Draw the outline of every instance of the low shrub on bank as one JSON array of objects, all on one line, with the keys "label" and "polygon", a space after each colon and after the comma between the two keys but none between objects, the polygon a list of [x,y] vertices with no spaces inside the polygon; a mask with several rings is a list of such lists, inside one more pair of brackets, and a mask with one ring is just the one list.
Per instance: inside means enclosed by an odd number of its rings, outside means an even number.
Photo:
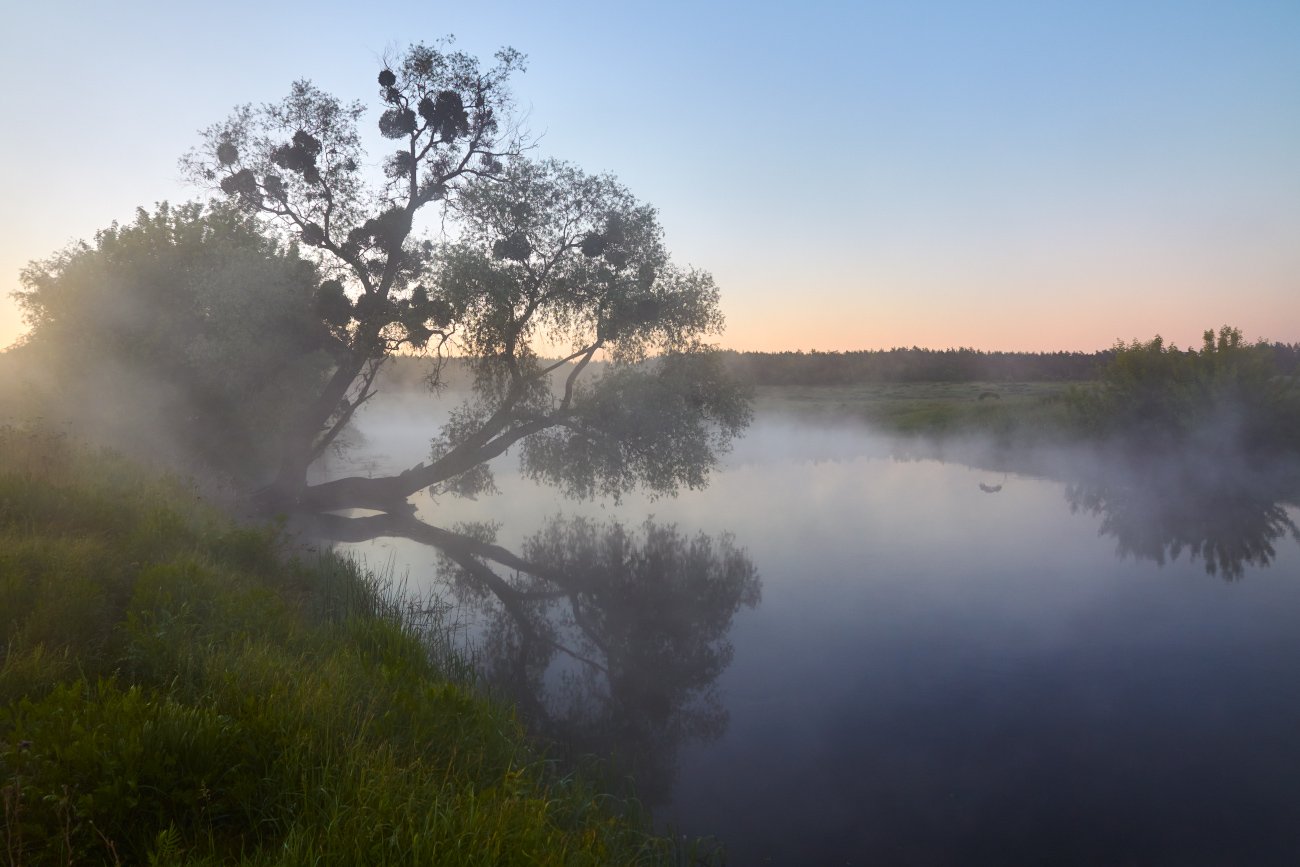
[{"label": "low shrub on bank", "polygon": [[362,864],[653,863],[674,858],[670,843],[651,836],[621,805],[541,763],[526,746],[512,712],[471,692],[463,665],[435,640],[439,625],[413,622],[407,606],[366,573],[333,556],[286,557],[273,528],[238,528],[175,481],[147,478],[139,469],[110,455],[87,453],[48,433],[0,429],[0,829],[3,864],[130,863]]},{"label": "low shrub on bank", "polygon": [[1071,390],[1066,399],[1074,422],[1082,431],[1096,436],[1115,437],[1156,449],[1191,445],[1214,450],[1232,449],[1247,452],[1300,450],[1300,381],[1277,367],[1276,356],[1269,344],[1244,342],[1241,330],[1225,326],[1217,332],[1206,330],[1201,350],[1181,350],[1158,336],[1147,342],[1117,343],[1112,361],[1102,369],[1098,386]]}]

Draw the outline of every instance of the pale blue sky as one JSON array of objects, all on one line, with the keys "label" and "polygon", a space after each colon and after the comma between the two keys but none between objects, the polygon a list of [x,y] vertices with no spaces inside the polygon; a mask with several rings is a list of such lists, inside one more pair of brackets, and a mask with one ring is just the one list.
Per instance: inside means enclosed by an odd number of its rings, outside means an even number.
[{"label": "pale blue sky", "polygon": [[[277,100],[302,76],[344,97],[371,100],[384,50],[455,33],[458,47],[486,56],[505,43],[530,55],[514,91],[544,154],[617,174],[637,195],[657,206],[678,259],[712,270],[721,287],[730,328],[721,343],[739,348],[848,349],[909,345],[1021,349],[1093,349],[1158,332],[1184,345],[1206,327],[1233,322],[1254,336],[1300,342],[1300,2],[1207,2],[573,3],[389,3],[382,13],[331,3],[78,3],[51,0],[5,11],[0,76],[5,133],[0,143],[0,295],[16,287],[19,267],[158,200],[191,198],[175,164],[201,127],[223,118],[236,103]],[[18,334],[17,311],[0,299],[0,346]]]}]

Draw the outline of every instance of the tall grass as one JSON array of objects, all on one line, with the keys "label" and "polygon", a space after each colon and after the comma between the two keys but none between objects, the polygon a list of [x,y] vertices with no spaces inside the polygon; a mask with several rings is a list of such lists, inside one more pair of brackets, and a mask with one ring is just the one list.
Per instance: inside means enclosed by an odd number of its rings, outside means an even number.
[{"label": "tall grass", "polygon": [[0,836],[0,864],[9,865],[92,863],[263,864],[626,864],[672,862],[685,857],[668,841],[649,834],[624,803],[602,795],[577,777],[557,774],[528,749],[511,709],[484,701],[467,686],[467,669],[451,649],[438,607],[423,606],[419,617],[392,586],[332,555],[288,555],[274,527],[237,527],[176,480],[153,478],[114,456],[77,449],[63,437],[35,430],[0,429]]}]

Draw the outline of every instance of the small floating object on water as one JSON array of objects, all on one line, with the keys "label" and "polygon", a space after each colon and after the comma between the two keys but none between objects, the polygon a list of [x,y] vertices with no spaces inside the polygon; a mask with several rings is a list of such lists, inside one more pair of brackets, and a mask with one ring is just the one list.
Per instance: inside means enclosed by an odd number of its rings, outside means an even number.
[{"label": "small floating object on water", "polygon": [[994,485],[987,485],[983,483],[979,483],[979,488],[986,493],[996,493],[1002,490],[1002,484]]},{"label": "small floating object on water", "polygon": [[993,399],[1000,400],[1000,394],[992,391],[984,391],[978,395],[978,400],[983,401],[987,399]]}]

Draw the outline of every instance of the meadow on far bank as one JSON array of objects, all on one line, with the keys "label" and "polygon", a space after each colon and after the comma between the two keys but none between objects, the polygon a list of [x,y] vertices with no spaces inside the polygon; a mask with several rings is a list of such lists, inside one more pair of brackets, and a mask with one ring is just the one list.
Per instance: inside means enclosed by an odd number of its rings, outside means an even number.
[{"label": "meadow on far bank", "polygon": [[[1247,340],[1238,328],[1225,326],[1204,332],[1201,348],[1181,349],[1157,336],[1147,341],[1118,342],[1111,350],[1090,355],[1074,353],[984,353],[971,350],[896,350],[860,353],[743,355],[731,357],[729,366],[754,388],[757,410],[820,417],[854,418],[893,434],[937,437],[985,435],[1005,444],[1062,441],[1105,441],[1140,450],[1190,446],[1199,450],[1230,450],[1255,457],[1300,450],[1300,346]],[[1017,378],[1032,372],[1038,379]]]},{"label": "meadow on far bank", "polygon": [[895,382],[846,385],[766,385],[754,387],[754,407],[757,412],[795,415],[816,419],[853,419],[895,434],[938,436],[966,433],[981,433],[1005,436],[1035,434],[1041,436],[1064,433],[1068,424],[1065,396],[1073,385],[1060,382]]}]

